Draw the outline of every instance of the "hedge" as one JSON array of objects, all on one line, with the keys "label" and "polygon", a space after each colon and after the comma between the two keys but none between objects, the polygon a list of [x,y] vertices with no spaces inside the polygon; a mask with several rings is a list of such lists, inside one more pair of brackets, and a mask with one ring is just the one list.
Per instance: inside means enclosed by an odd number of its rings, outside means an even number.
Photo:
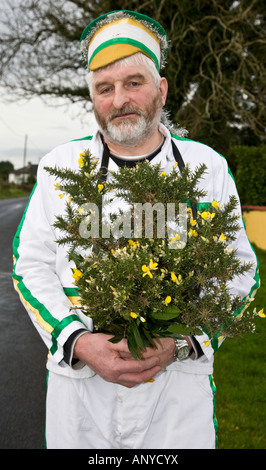
[{"label": "hedge", "polygon": [[266,206],[266,144],[262,144],[259,146],[235,146],[230,148],[227,160],[234,176],[242,205],[249,205]]}]

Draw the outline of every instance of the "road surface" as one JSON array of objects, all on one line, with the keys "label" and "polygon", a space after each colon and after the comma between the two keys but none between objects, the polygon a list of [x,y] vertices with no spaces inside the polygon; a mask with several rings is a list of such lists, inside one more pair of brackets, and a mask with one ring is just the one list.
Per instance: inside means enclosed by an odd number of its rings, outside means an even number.
[{"label": "road surface", "polygon": [[12,268],[12,241],[29,198],[0,200],[0,254],[1,258],[0,273],[0,341],[1,373],[0,404],[0,449],[44,449],[44,443],[46,372],[45,364],[47,353],[46,348],[32,324],[24,307],[20,302],[18,295],[14,290],[11,278]]}]

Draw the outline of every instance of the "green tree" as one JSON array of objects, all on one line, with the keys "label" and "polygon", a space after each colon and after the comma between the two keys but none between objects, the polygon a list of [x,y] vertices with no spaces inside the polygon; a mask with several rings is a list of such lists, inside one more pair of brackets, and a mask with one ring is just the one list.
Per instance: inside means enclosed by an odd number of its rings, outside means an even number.
[{"label": "green tree", "polygon": [[4,180],[4,181],[8,180],[9,173],[11,173],[14,169],[14,167],[12,163],[8,161],[0,161],[0,178]]},{"label": "green tree", "polygon": [[167,105],[173,121],[178,122],[189,130],[190,137],[208,144],[225,153],[230,144],[256,144],[265,137],[266,118],[265,113],[265,56],[266,52],[264,2],[259,0],[248,1],[216,0],[197,0],[193,2],[182,0],[167,1],[161,0],[148,2],[119,0],[111,3],[126,8],[134,5],[137,10],[152,16],[164,25],[170,40],[168,63],[165,73],[169,83],[169,91]]},{"label": "green tree", "polygon": [[170,45],[167,67],[164,72],[169,82],[169,93],[166,106],[173,121],[188,129],[190,138],[204,142],[226,154],[229,145],[240,144],[256,145],[265,138],[265,38],[264,0],[197,0],[191,3],[184,0],[148,0],[95,0],[90,2],[83,0],[44,0],[40,2],[33,0],[5,0],[1,22],[0,55],[0,83],[14,100],[21,98],[30,98],[37,95],[55,106],[62,103],[81,102],[81,110],[87,112],[91,108],[84,76],[84,66],[78,50],[81,32],[90,21],[101,14],[114,9],[124,9],[135,10],[151,16],[163,24],[170,39]]}]

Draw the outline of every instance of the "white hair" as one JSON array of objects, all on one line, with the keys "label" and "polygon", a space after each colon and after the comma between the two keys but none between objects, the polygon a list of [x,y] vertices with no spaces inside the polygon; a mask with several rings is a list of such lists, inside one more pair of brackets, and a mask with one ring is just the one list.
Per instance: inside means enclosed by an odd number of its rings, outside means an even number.
[{"label": "white hair", "polygon": [[[144,65],[148,70],[152,76],[154,80],[155,86],[159,89],[161,77],[155,64],[149,57],[138,51],[136,54],[126,57],[111,64],[103,68],[106,69],[112,67],[110,66],[120,67],[125,65],[134,66]],[[91,98],[93,97],[93,86],[94,74],[97,73],[97,70],[95,71],[90,71],[86,76],[86,80],[88,85]]]}]

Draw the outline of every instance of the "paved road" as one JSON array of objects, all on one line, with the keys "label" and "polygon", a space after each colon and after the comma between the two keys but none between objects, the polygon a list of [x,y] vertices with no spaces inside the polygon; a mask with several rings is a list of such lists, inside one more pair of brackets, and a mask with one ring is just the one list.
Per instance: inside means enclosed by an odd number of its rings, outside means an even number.
[{"label": "paved road", "polygon": [[44,444],[46,373],[45,365],[47,352],[45,347],[30,320],[15,291],[11,280],[12,266],[12,241],[18,225],[29,198],[21,198],[17,199],[0,200],[0,254],[1,258],[0,271],[0,339],[1,377],[0,400],[0,449],[42,449]]}]

